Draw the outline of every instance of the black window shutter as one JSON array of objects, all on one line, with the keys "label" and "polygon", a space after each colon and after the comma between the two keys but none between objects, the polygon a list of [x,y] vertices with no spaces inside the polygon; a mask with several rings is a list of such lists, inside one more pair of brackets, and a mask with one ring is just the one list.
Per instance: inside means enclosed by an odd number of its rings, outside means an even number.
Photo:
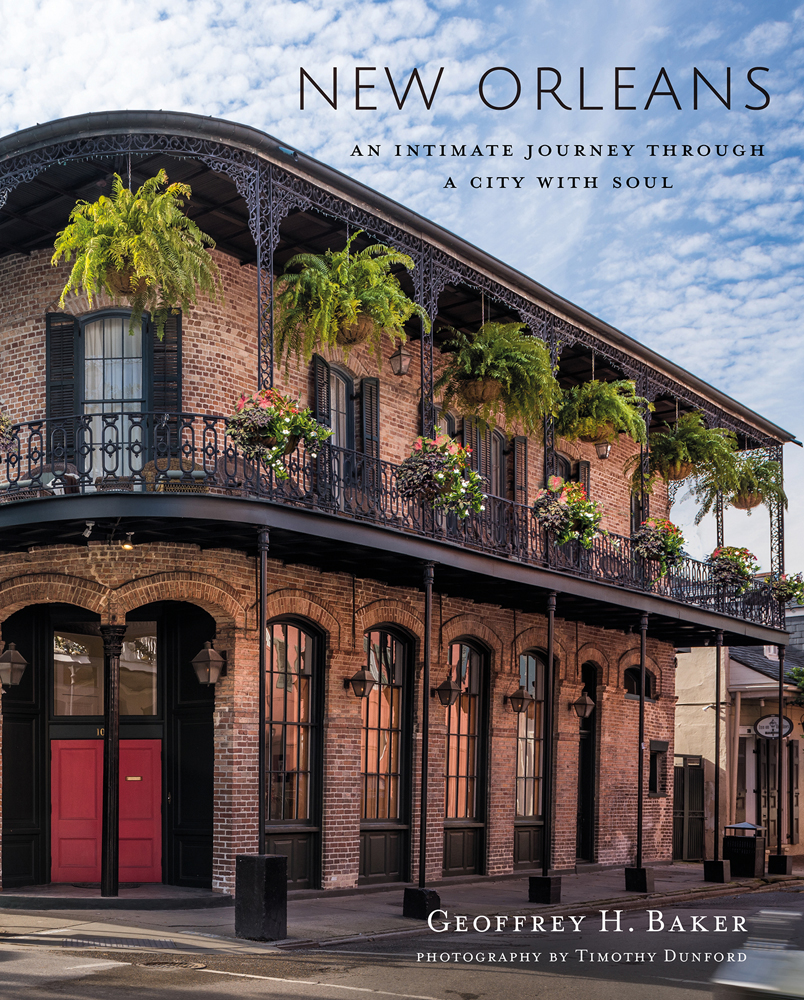
[{"label": "black window shutter", "polygon": [[47,357],[46,377],[47,381],[47,417],[52,418],[72,418],[77,412],[76,346],[78,323],[74,317],[62,314],[48,313],[46,317]]},{"label": "black window shutter", "polygon": [[512,451],[513,463],[514,497],[515,502],[526,505],[528,501],[528,459],[527,436],[516,436],[513,441],[513,447]]},{"label": "black window shutter", "polygon": [[485,481],[492,489],[496,488],[497,484],[492,482],[492,452],[494,445],[493,431],[486,429],[485,432],[477,434],[480,453],[478,457],[478,470]]},{"label": "black window shutter", "polygon": [[578,480],[583,486],[588,498],[590,494],[590,475],[591,463],[587,460],[579,460],[578,465]]},{"label": "black window shutter", "polygon": [[380,426],[379,405],[379,379],[372,377],[362,379],[361,388],[361,408],[363,449],[365,454],[371,458],[378,459],[380,454],[380,445],[379,430]]},{"label": "black window shutter", "polygon": [[313,358],[314,402],[314,415],[317,421],[329,428],[331,421],[330,412],[331,408],[330,399],[330,367],[327,361],[317,354]]},{"label": "black window shutter", "polygon": [[465,417],[463,421],[462,436],[462,443],[465,448],[471,448],[472,450],[470,457],[470,467],[475,471],[479,471],[478,465],[480,458],[478,451],[478,439],[477,426],[475,418],[469,417]]},{"label": "black window shutter", "polygon": [[173,414],[181,412],[182,404],[181,363],[181,314],[167,316],[165,327],[164,336],[161,342],[155,335],[152,339],[153,347],[153,411],[159,414],[168,413]]}]

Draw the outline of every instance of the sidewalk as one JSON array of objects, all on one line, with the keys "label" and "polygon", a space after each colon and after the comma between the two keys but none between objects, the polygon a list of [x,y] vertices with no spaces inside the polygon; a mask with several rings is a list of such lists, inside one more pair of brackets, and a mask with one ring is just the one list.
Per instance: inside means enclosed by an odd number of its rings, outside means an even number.
[{"label": "sidewalk", "polygon": [[[426,930],[426,923],[402,917],[403,887],[308,898],[290,897],[288,905],[288,940],[266,944],[244,941],[234,937],[234,906],[195,909],[49,910],[3,909],[0,894],[0,940],[12,944],[59,946],[79,948],[238,954],[273,954],[288,949],[329,945],[389,936],[414,935]],[[655,867],[655,893],[649,894],[625,893],[622,867],[562,876],[562,903],[547,906],[528,903],[528,877],[460,882],[437,886],[443,910],[472,917],[479,915],[580,914],[599,909],[631,909],[656,908],[695,899],[774,889],[781,886],[804,886],[804,869],[791,876],[767,876],[763,879],[742,879],[724,885],[703,882],[703,865],[682,863]]]}]

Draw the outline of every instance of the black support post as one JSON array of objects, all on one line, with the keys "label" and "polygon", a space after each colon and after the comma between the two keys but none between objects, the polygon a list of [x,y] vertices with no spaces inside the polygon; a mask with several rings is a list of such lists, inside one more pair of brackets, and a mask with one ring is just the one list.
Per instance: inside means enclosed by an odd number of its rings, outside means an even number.
[{"label": "black support post", "polygon": [[437,891],[426,889],[427,835],[428,789],[429,779],[429,714],[433,585],[434,579],[434,563],[427,561],[424,565],[424,636],[423,645],[421,737],[422,741],[421,758],[420,815],[419,868],[418,888],[405,888],[403,904],[403,915],[415,919],[427,919],[431,912],[440,907],[440,899]]},{"label": "black support post", "polygon": [[556,903],[561,901],[561,877],[549,875],[552,850],[553,757],[554,697],[554,665],[556,592],[552,591],[548,593],[547,612],[547,652],[544,683],[544,724],[542,802],[543,827],[542,850],[542,876],[532,876],[529,880],[529,902]]},{"label": "black support post", "polygon": [[[784,856],[783,851],[783,811],[784,741],[784,687],[785,647],[779,644],[778,649],[779,672],[778,693],[778,737],[777,760],[777,850],[775,855],[771,854],[768,860],[768,874],[792,874],[792,855]],[[784,617],[784,608],[782,604],[781,613]]]},{"label": "black support post", "polygon": [[714,830],[713,861],[704,860],[704,880],[718,883],[729,882],[731,878],[729,860],[720,861],[720,764],[721,730],[720,720],[723,631],[719,629],[716,634],[716,667],[715,690],[714,789],[714,801],[713,820]]},{"label": "black support post", "polygon": [[119,718],[120,660],[126,625],[100,625],[99,630],[103,640],[104,654],[104,745],[102,833],[101,856],[101,897],[117,897],[119,892]]},{"label": "black support post", "polygon": [[643,867],[643,823],[644,801],[644,761],[645,739],[645,693],[647,646],[648,614],[642,614],[640,618],[640,684],[638,738],[637,826],[635,867],[625,869],[626,891],[652,892],[654,880],[653,870]]},{"label": "black support post", "polygon": [[258,553],[259,557],[258,576],[258,623],[259,649],[259,682],[258,695],[259,699],[258,768],[258,792],[259,802],[258,825],[258,855],[266,855],[266,824],[265,819],[266,803],[265,752],[267,647],[266,638],[267,596],[267,562],[269,547],[269,528],[260,528],[258,532]]}]

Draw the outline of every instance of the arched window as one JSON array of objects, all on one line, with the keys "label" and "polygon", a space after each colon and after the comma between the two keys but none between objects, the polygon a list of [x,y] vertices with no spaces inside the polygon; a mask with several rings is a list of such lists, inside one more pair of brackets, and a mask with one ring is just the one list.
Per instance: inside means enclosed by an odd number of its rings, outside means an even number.
[{"label": "arched window", "polygon": [[410,644],[398,635],[380,627],[364,634],[366,665],[376,684],[362,701],[361,762],[361,805],[360,882],[364,884],[382,882],[399,881],[407,876],[409,853],[408,831],[410,790],[409,777],[409,724]]},{"label": "arched window", "polygon": [[[640,697],[640,667],[632,667],[625,670],[624,675],[624,685],[626,696]],[[645,675],[645,699],[655,699],[655,694],[656,688],[654,674],[650,671],[646,670]]]},{"label": "arched window", "polygon": [[[298,827],[316,827],[319,776],[320,676],[320,641],[317,635],[299,623],[285,620],[267,624],[268,660],[266,682],[266,819],[269,853],[288,854],[288,880],[295,887],[313,886],[319,853],[317,831],[306,832]],[[281,831],[282,825],[297,828],[291,833]]]},{"label": "arched window", "polygon": [[544,662],[539,653],[530,649],[519,656],[520,683],[534,698],[526,710],[517,716],[516,818],[533,818],[542,816],[542,764],[543,758]]}]

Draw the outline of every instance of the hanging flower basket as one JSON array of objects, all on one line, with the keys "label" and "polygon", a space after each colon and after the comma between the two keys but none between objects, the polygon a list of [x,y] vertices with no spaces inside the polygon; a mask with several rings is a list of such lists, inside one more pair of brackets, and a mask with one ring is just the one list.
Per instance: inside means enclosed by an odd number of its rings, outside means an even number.
[{"label": "hanging flower basket", "polygon": [[664,475],[667,481],[679,481],[686,480],[692,473],[694,468],[693,463],[689,462],[680,461],[675,463],[669,464],[664,467]]},{"label": "hanging flower basket", "polygon": [[465,448],[445,435],[439,435],[434,439],[420,437],[414,442],[410,456],[403,461],[397,470],[396,481],[397,491],[402,500],[417,500],[445,510],[464,518],[470,513],[481,513],[484,509],[483,479],[469,466],[471,449]]},{"label": "hanging flower basket", "polygon": [[740,548],[732,546],[724,546],[715,550],[708,558],[712,571],[712,576],[715,583],[726,588],[742,593],[746,591],[752,582],[753,575],[760,569],[755,556],[746,548]]},{"label": "hanging flower basket", "polygon": [[804,579],[801,572],[795,575],[782,574],[772,579],[770,585],[774,597],[782,604],[795,603],[800,605],[804,603]]},{"label": "hanging flower basket", "polygon": [[751,510],[758,506],[763,502],[763,497],[761,493],[737,493],[729,502],[730,506],[734,507],[741,510]]},{"label": "hanging flower basket", "polygon": [[375,330],[375,321],[368,315],[361,312],[356,322],[339,327],[336,336],[336,343],[341,346],[351,347],[359,345],[366,342]]},{"label": "hanging flower basket", "polygon": [[497,402],[502,395],[503,385],[498,379],[468,379],[457,383],[456,394],[465,407],[472,409],[483,405]]},{"label": "hanging flower basket", "polygon": [[542,527],[552,535],[556,544],[561,545],[571,541],[578,541],[585,548],[589,549],[600,532],[599,527],[603,512],[598,504],[588,499],[582,483],[566,482],[559,477],[555,476],[550,478],[547,488],[539,491],[532,508],[534,515]]},{"label": "hanging flower basket", "polygon": [[286,479],[288,475],[283,463],[284,456],[293,452],[302,440],[309,452],[315,456],[332,433],[314,418],[309,408],[303,408],[299,401],[282,395],[277,389],[264,389],[249,395],[241,396],[227,425],[228,435],[248,458],[261,461],[272,470],[278,479]]},{"label": "hanging flower basket", "polygon": [[15,439],[14,425],[10,417],[6,414],[0,414],[0,452],[8,451],[12,446]]},{"label": "hanging flower basket", "polygon": [[645,520],[632,536],[632,545],[634,553],[644,560],[660,563],[661,575],[666,575],[671,568],[679,564],[683,558],[682,548],[685,541],[680,529],[667,519],[651,517]]}]

